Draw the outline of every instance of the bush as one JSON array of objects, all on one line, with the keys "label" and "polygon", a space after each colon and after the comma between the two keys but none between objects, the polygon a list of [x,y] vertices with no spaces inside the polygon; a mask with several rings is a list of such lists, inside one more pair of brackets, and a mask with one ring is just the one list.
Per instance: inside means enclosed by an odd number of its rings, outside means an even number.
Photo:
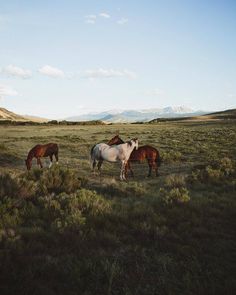
[{"label": "bush", "polygon": [[177,188],[179,187],[175,188],[171,188],[173,189],[169,190],[162,188],[160,189],[160,193],[161,201],[165,204],[170,205],[168,204],[184,203],[189,201],[190,200],[189,191],[184,187]]},{"label": "bush", "polygon": [[63,192],[70,193],[74,192],[78,189],[80,188],[82,183],[84,184],[86,182],[82,179],[79,179],[77,173],[76,173],[72,170],[62,168],[53,166],[53,168],[46,170],[45,169],[40,177],[38,187],[38,193],[41,194],[48,194],[53,193],[58,194]]},{"label": "bush", "polygon": [[166,187],[170,188],[177,187],[181,187],[185,186],[186,182],[185,181],[185,176],[183,175],[173,174],[166,176],[165,183]]},{"label": "bush", "polygon": [[226,157],[225,157],[220,160],[218,166],[219,164],[219,167],[225,176],[228,176],[233,174],[234,172],[234,167],[233,162],[230,158]]},{"label": "bush", "polygon": [[5,174],[0,175],[0,197],[8,196],[12,197],[16,197],[19,191],[18,188],[19,188],[18,185],[17,181],[10,176],[11,175],[7,173]]},{"label": "bush", "polygon": [[185,187],[186,183],[185,179],[187,178],[183,175],[172,174],[172,175],[167,176],[165,180],[164,188],[160,188],[160,198],[162,203],[167,205],[171,204],[182,203],[188,202],[190,199],[189,192],[187,188]]},{"label": "bush", "polygon": [[182,156],[181,152],[177,151],[170,151],[168,152],[163,152],[162,155],[162,160],[167,163],[178,162],[180,162],[182,160]]},{"label": "bush", "polygon": [[225,157],[217,161],[211,161],[211,163],[206,166],[201,167],[200,169],[196,169],[192,171],[190,178],[189,176],[189,180],[191,183],[198,182],[206,183],[208,182],[214,184],[222,184],[222,181],[234,175],[234,165],[233,161],[229,158]]}]

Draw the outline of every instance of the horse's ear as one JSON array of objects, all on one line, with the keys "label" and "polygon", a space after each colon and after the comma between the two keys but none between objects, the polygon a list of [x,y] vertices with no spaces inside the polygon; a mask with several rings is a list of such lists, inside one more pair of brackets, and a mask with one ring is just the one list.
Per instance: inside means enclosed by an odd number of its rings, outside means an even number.
[{"label": "horse's ear", "polygon": [[119,136],[119,130],[116,131],[116,136]]}]

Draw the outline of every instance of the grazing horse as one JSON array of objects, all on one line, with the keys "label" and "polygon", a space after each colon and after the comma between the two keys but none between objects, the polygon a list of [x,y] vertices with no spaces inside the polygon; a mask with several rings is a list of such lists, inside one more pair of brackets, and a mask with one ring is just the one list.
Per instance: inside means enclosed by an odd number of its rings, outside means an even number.
[{"label": "grazing horse", "polygon": [[[159,151],[155,148],[149,145],[143,145],[145,146],[140,146],[137,150],[133,150],[127,163],[127,165],[125,171],[130,170],[132,176],[134,176],[134,174],[130,164],[130,162],[140,162],[145,160],[146,159],[148,163],[149,168],[148,177],[150,177],[152,172],[152,167],[155,171],[157,177],[158,175],[158,168],[161,164],[161,160]],[[117,135],[111,139],[108,143],[109,146],[120,144],[124,142],[119,136],[120,135]]]},{"label": "grazing horse", "polygon": [[126,180],[125,169],[126,166],[131,153],[133,150],[138,148],[138,139],[134,138],[127,142],[118,145],[112,146],[110,146],[104,143],[100,143],[93,146],[90,153],[92,165],[93,172],[94,170],[98,160],[98,165],[97,165],[99,172],[103,161],[114,162],[120,161],[122,165],[121,168],[120,175],[120,179],[122,180]]},{"label": "grazing horse", "polygon": [[30,170],[32,165],[32,159],[35,157],[37,160],[37,164],[42,168],[43,166],[41,161],[41,157],[50,157],[50,163],[49,168],[51,167],[53,159],[53,154],[55,157],[58,165],[58,145],[54,143],[47,143],[49,144],[41,145],[39,144],[33,147],[29,152],[26,160],[25,161],[27,169],[28,170]]}]

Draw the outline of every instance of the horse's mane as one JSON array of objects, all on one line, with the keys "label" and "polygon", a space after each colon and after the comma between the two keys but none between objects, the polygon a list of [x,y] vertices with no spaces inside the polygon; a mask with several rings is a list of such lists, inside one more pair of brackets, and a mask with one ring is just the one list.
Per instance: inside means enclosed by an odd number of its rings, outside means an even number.
[{"label": "horse's mane", "polygon": [[136,142],[137,140],[137,138],[134,138],[126,142],[129,146],[132,146],[132,141]]}]

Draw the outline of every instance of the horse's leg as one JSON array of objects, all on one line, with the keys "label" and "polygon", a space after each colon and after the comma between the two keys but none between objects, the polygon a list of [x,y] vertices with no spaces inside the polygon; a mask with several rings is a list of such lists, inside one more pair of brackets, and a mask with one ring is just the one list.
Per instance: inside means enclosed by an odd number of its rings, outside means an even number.
[{"label": "horse's leg", "polygon": [[96,160],[94,159],[92,163],[92,169],[94,176],[95,174]]},{"label": "horse's leg", "polygon": [[130,164],[130,161],[128,161],[127,164],[127,170],[129,170],[131,174],[131,177],[134,177],[134,174]]},{"label": "horse's leg", "polygon": [[128,165],[128,162],[125,166],[125,178],[127,178],[128,170],[129,163]]},{"label": "horse's leg", "polygon": [[50,157],[50,161],[49,168],[51,168],[53,159],[53,156],[52,155],[48,156]]},{"label": "horse's leg", "polygon": [[41,167],[39,168],[43,168],[43,166],[40,158],[38,156],[37,160],[37,164]]},{"label": "horse's leg", "polygon": [[125,171],[127,163],[126,161],[122,161],[122,163],[120,177],[121,180],[126,180]]},{"label": "horse's leg", "polygon": [[55,155],[56,160],[56,164],[58,164],[59,159],[58,156],[58,152],[59,151],[55,152],[54,157]]},{"label": "horse's leg", "polygon": [[147,177],[150,177],[152,172],[153,163],[152,160],[148,160],[149,171]]},{"label": "horse's leg", "polygon": [[159,176],[158,170],[158,166],[155,160],[153,163],[153,168],[154,166],[156,176]]},{"label": "horse's leg", "polygon": [[100,171],[101,173],[100,169],[101,171],[101,165],[102,167],[103,160],[99,160],[97,165],[99,173]]}]

